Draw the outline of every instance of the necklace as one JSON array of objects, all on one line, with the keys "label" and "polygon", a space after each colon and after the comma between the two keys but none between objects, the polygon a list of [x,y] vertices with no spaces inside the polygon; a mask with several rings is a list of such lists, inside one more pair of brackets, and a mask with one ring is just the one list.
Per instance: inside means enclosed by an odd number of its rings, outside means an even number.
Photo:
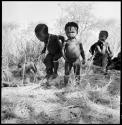
[{"label": "necklace", "polygon": [[50,33],[49,35],[46,47],[46,54],[47,56],[48,52],[47,48],[49,44],[50,38]]}]

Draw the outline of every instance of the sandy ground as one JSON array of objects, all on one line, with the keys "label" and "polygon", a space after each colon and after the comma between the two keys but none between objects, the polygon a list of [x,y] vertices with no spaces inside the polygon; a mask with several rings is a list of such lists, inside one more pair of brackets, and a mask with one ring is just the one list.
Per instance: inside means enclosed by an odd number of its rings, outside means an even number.
[{"label": "sandy ground", "polygon": [[[41,86],[41,81],[40,84],[31,84],[26,86],[16,87],[3,87],[2,90],[2,113],[1,111],[2,119],[2,123],[16,123],[14,124],[23,123],[36,124],[40,123],[44,124],[49,123],[47,124],[56,123],[66,123],[93,124],[119,124],[120,122],[120,73],[116,72],[111,72],[110,76],[108,77],[103,76],[105,75],[99,74],[89,74],[82,76],[81,82],[81,86],[74,86],[73,83],[72,83],[64,89],[65,88],[61,89],[55,87],[54,85],[50,88],[46,89]],[[57,83],[61,80],[59,79],[61,78],[57,79]],[[56,79],[52,83],[56,84]],[[65,95],[61,93],[65,91]]]}]

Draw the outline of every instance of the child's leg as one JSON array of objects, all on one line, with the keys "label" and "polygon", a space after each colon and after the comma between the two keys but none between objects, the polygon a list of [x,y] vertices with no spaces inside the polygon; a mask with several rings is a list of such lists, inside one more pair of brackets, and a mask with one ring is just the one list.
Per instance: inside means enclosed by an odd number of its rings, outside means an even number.
[{"label": "child's leg", "polygon": [[65,72],[64,81],[65,87],[68,83],[69,77],[71,71],[72,65],[72,63],[66,62],[65,63]]},{"label": "child's leg", "polygon": [[76,78],[78,85],[80,81],[80,66],[81,68],[80,64],[80,60],[78,59],[74,64],[73,69],[74,67],[75,80]]},{"label": "child's leg", "polygon": [[44,63],[46,67],[46,71],[48,77],[49,76],[53,73],[53,56],[51,54],[47,54],[46,58],[44,59]]},{"label": "child's leg", "polygon": [[57,74],[57,72],[59,65],[59,61],[57,60],[55,61],[53,61],[54,70],[54,74]]},{"label": "child's leg", "polygon": [[95,56],[93,60],[93,65],[100,66],[102,66],[102,55],[100,54],[96,56]]},{"label": "child's leg", "polygon": [[106,67],[106,71],[108,71],[109,67],[112,63],[112,60],[110,56],[108,56],[107,66]]},{"label": "child's leg", "polygon": [[105,72],[106,72],[107,65],[108,61],[108,57],[107,54],[104,54],[102,60],[102,67]]},{"label": "child's leg", "polygon": [[58,66],[59,68],[59,63],[58,59],[61,58],[61,54],[59,53],[60,54],[56,54],[53,58],[53,62],[54,70],[54,74],[57,74]]}]

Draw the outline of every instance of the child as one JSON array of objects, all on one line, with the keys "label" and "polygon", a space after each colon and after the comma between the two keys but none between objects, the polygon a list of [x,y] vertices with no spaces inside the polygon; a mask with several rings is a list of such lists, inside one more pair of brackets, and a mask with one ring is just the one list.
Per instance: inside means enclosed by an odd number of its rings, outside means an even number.
[{"label": "child", "polygon": [[80,78],[80,67],[81,61],[80,62],[80,57],[81,55],[83,59],[82,62],[83,60],[82,64],[85,64],[85,56],[83,48],[82,43],[79,42],[76,38],[76,37],[78,33],[78,25],[74,22],[68,22],[65,26],[65,31],[68,38],[65,42],[62,50],[63,56],[65,60],[65,75],[64,80],[65,86],[67,85],[69,77],[71,70],[72,66],[74,69],[75,77],[79,82]]},{"label": "child", "polygon": [[61,52],[63,41],[64,43],[64,37],[62,36],[53,35],[48,33],[48,29],[47,25],[43,24],[38,24],[35,29],[35,33],[37,37],[40,41],[44,42],[44,47],[41,53],[41,54],[45,54],[46,50],[48,51],[48,52],[44,60],[44,63],[46,67],[46,74],[47,72],[46,78],[50,78],[52,75],[52,78],[56,78],[58,74],[57,73],[58,68],[59,64],[58,60],[62,55],[62,50]]},{"label": "child", "polygon": [[110,47],[108,43],[109,42],[106,42],[107,37],[108,39],[108,32],[106,31],[100,31],[99,35],[99,39],[98,42],[97,42],[91,46],[90,50],[89,50],[92,55],[93,57],[94,55],[93,61],[93,65],[95,65],[103,67],[103,71],[105,71],[106,73],[107,64],[109,61],[110,59],[111,61],[112,54],[112,50],[111,52]]}]

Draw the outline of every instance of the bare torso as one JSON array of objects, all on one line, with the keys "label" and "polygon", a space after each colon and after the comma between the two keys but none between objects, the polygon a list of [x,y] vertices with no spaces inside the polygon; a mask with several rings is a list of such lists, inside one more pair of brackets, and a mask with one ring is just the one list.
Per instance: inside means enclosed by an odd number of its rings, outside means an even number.
[{"label": "bare torso", "polygon": [[76,61],[80,56],[81,51],[80,50],[79,42],[75,39],[71,40],[67,40],[65,47],[65,54],[66,58],[70,61]]}]

